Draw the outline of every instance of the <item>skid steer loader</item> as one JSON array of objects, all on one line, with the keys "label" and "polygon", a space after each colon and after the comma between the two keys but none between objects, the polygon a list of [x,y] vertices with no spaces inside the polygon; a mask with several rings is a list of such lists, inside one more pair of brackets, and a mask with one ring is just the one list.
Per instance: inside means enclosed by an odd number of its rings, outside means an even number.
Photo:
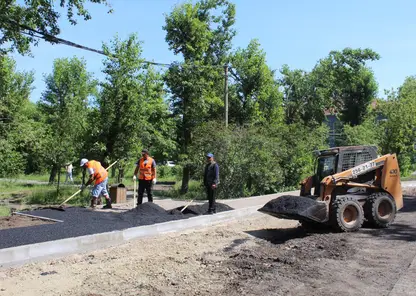
[{"label": "skid steer loader", "polygon": [[[373,146],[348,146],[329,149],[316,152],[315,174],[301,181],[300,196],[282,196],[271,201],[264,205],[259,211],[279,218],[298,220],[305,227],[312,227],[324,224],[332,226],[337,231],[351,232],[360,229],[365,219],[375,227],[387,227],[394,221],[397,211],[403,207],[403,199],[401,186],[399,165],[395,154],[388,154],[381,156],[377,156],[377,148]],[[310,194],[314,188],[314,195]]]}]

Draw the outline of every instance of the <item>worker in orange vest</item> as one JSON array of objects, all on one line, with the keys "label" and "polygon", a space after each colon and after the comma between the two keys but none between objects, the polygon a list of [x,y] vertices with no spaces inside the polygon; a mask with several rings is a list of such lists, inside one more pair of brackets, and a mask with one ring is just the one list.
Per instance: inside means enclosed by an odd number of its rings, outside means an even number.
[{"label": "worker in orange vest", "polygon": [[149,156],[148,150],[144,149],[142,151],[142,158],[136,163],[137,165],[133,176],[133,180],[137,180],[137,175],[139,172],[138,199],[137,205],[142,204],[143,200],[144,191],[146,190],[147,195],[148,199],[148,202],[153,202],[152,187],[153,184],[156,184],[156,163],[154,159]]},{"label": "worker in orange vest", "polygon": [[86,169],[89,175],[89,179],[85,185],[81,186],[82,191],[86,186],[94,182],[94,186],[92,191],[91,208],[95,208],[98,199],[102,194],[106,200],[106,204],[102,209],[108,209],[112,208],[111,201],[107,190],[108,178],[108,173],[106,169],[102,166],[100,162],[93,160],[88,161],[88,159],[83,158],[80,163],[81,167]]}]

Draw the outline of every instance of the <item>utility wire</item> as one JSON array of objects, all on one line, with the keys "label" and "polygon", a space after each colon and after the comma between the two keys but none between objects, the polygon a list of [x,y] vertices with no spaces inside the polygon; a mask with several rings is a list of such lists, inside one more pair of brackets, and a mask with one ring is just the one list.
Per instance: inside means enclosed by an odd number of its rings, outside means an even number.
[{"label": "utility wire", "polygon": [[[18,27],[21,33],[28,36],[45,40],[49,42],[52,42],[69,46],[84,50],[89,51],[103,55],[112,58],[117,58],[117,56],[109,53],[82,45],[74,42],[57,37],[49,34],[38,31],[26,25],[17,22],[11,19],[7,18],[6,21],[10,24]],[[176,63],[171,63],[169,64],[144,60],[141,62],[148,64],[164,67],[171,67],[177,65]],[[187,64],[186,66],[201,68],[224,68],[224,65],[202,65],[190,64],[192,65]],[[25,31],[31,32],[29,33]]]}]

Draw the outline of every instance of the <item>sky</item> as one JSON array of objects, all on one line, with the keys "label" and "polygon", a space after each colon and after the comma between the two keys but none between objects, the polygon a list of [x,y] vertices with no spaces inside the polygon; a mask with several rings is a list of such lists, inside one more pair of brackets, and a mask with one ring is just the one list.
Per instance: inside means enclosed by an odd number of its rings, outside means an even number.
[{"label": "sky", "polygon": [[[413,34],[416,30],[416,19],[413,14],[416,9],[416,0],[346,0],[342,1],[326,0],[256,0],[232,0],[236,5],[236,22],[235,27],[237,34],[233,41],[234,49],[246,47],[251,39],[258,39],[267,56],[267,61],[270,68],[278,70],[285,64],[292,68],[311,70],[319,59],[326,57],[331,50],[341,50],[346,47],[359,48],[370,48],[379,53],[382,59],[368,64],[373,70],[379,86],[379,96],[384,97],[384,90],[399,87],[407,76],[416,75],[416,39]],[[171,52],[165,40],[165,32],[162,27],[165,21],[165,14],[169,13],[174,6],[183,2],[179,0],[108,0],[115,12],[107,15],[108,7],[92,4],[87,5],[92,16],[92,20],[86,21],[80,20],[76,26],[69,25],[63,14],[61,22],[61,38],[93,48],[101,49],[102,43],[111,41],[115,34],[124,39],[131,33],[136,33],[143,42],[143,55],[145,59],[164,63],[168,63],[181,59]],[[52,45],[41,41],[39,46],[32,48],[33,57],[24,57],[14,53],[18,70],[35,71],[35,87],[31,95],[31,100],[36,101],[40,98],[45,87],[43,75],[51,73],[54,59],[75,56],[86,59],[88,70],[98,79],[105,78],[101,72],[104,56],[64,45]]]}]

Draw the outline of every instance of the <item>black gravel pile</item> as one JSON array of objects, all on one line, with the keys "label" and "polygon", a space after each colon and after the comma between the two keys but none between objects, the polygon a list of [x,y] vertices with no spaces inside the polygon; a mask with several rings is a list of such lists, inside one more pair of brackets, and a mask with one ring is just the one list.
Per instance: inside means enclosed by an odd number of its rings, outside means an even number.
[{"label": "black gravel pile", "polygon": [[278,213],[295,214],[304,212],[308,208],[318,205],[316,201],[310,198],[297,196],[282,196],[270,201],[263,206],[259,211],[269,213]]},{"label": "black gravel pile", "polygon": [[[187,207],[182,213],[185,214],[202,215],[207,213],[208,211],[209,205],[210,204],[207,203],[200,205],[192,205]],[[233,208],[225,204],[220,203],[216,203],[216,213],[221,212],[233,210]],[[180,212],[184,207],[184,206],[176,208],[171,212],[175,213]],[[173,211],[177,211],[175,212],[174,212]]]},{"label": "black gravel pile", "polygon": [[[50,209],[44,209],[25,212],[25,213],[65,221],[61,223],[47,224],[27,227],[15,228],[0,230],[0,249],[5,248],[48,241],[80,236],[113,231],[134,227],[154,224],[193,217],[207,211],[208,205],[197,206],[192,213],[191,211],[182,213],[176,209],[168,211],[153,203],[145,203],[136,208],[122,213],[113,212],[93,211],[87,208],[75,207],[66,208],[64,212]],[[230,210],[233,208],[224,208],[221,204],[217,204],[222,211],[226,210]]]}]

